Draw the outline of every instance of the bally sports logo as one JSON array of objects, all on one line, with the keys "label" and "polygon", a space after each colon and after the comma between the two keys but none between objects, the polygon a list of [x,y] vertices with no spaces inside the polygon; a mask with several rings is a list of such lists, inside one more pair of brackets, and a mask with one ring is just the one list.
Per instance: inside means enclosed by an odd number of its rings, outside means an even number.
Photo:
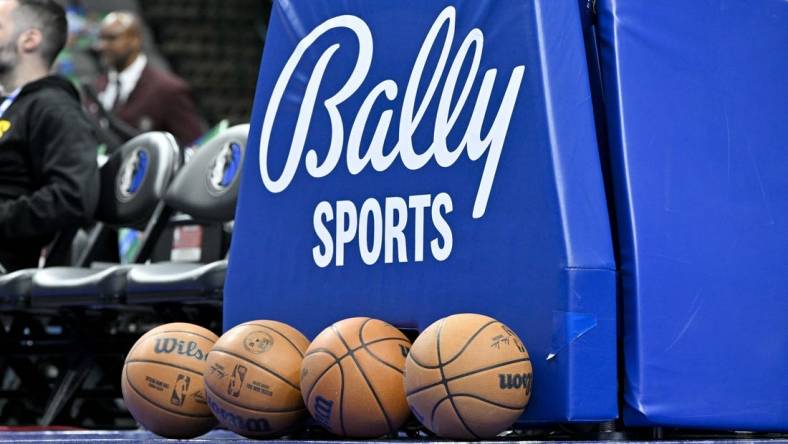
[{"label": "bally sports logo", "polygon": [[[378,172],[385,172],[397,159],[409,170],[419,170],[433,160],[440,167],[449,168],[465,153],[472,162],[486,156],[473,207],[472,218],[478,219],[484,216],[525,69],[521,64],[512,70],[502,100],[491,104],[491,95],[499,70],[491,68],[484,72],[464,135],[457,146],[449,147],[447,140],[464,108],[476,80],[483,52],[484,36],[480,29],[474,28],[467,34],[449,63],[455,30],[456,12],[454,7],[447,7],[439,15],[429,30],[417,55],[404,92],[397,128],[392,128],[393,109],[385,109],[376,123],[368,121],[371,110],[377,101],[394,101],[400,92],[399,84],[390,78],[377,84],[364,99],[348,130],[338,107],[356,92],[365,80],[372,62],[374,47],[371,31],[363,20],[353,15],[336,16],[320,24],[299,42],[281,72],[267,105],[260,138],[260,173],[264,186],[272,193],[284,192],[293,179],[302,160],[307,173],[314,178],[327,177],[338,165],[344,152],[347,169],[353,176],[370,167]],[[446,193],[438,193],[385,198],[383,203],[372,197],[364,201],[359,211],[353,201],[319,202],[313,214],[313,226],[320,243],[311,250],[315,264],[320,267],[345,265],[345,246],[357,239],[360,256],[367,266],[380,262],[382,252],[384,263],[408,262],[408,245],[405,232],[409,210],[413,210],[413,262],[424,261],[424,213],[428,207],[437,236],[429,241],[431,255],[438,261],[447,260],[453,248],[452,231],[444,216],[453,211],[452,197]],[[338,28],[351,30],[358,42],[358,52],[353,70],[338,91],[320,104],[316,104],[318,91],[332,58],[341,45],[333,44],[322,53],[313,67],[304,93],[284,168],[276,178],[269,170],[269,144],[280,104],[295,70],[308,48],[323,34]],[[321,159],[315,149],[304,150],[312,116],[315,112],[326,112],[331,122],[331,132],[327,154]],[[413,134],[422,125],[432,125],[433,140],[429,147],[413,147]],[[423,72],[443,27],[445,32],[434,71],[430,74]],[[438,98],[435,122],[422,122],[425,112],[435,100],[436,90],[443,79],[443,86]],[[371,124],[375,125],[374,135],[364,151],[360,145],[364,129]],[[488,111],[498,105],[490,128],[483,135],[483,124]],[[398,140],[393,147],[383,147],[388,131],[397,131]],[[424,77],[428,77],[426,89],[417,103],[417,93]],[[464,65],[469,67],[464,78],[459,78]],[[335,220],[333,233],[326,225]]]}]

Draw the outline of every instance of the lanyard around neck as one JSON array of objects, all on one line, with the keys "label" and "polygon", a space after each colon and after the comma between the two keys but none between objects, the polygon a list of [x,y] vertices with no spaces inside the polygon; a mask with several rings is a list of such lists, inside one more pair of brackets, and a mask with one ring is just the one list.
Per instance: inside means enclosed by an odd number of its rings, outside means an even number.
[{"label": "lanyard around neck", "polygon": [[10,107],[16,99],[18,95],[21,90],[21,86],[13,91],[10,95],[6,96],[6,97],[0,106],[0,119]]}]

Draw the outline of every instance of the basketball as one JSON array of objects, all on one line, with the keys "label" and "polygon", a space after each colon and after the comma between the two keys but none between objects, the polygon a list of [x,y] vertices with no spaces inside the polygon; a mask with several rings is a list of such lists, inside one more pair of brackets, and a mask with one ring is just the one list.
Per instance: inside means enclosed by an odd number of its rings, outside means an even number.
[{"label": "basketball", "polygon": [[398,329],[380,320],[362,317],[356,317],[340,321],[323,330],[313,341],[306,353],[301,369],[301,391],[308,410],[317,422],[335,435],[363,438],[370,438],[396,432],[408,418],[409,414],[403,386],[403,375],[405,360],[411,343]]},{"label": "basketball", "polygon": [[122,392],[125,403],[134,418],[143,426],[157,435],[169,438],[192,438],[210,431],[216,423],[205,398],[203,378],[207,355],[217,338],[211,331],[196,325],[185,323],[170,323],[152,329],[138,340],[127,355],[122,372]]},{"label": "basketball", "polygon": [[424,426],[439,436],[454,439],[476,439],[493,437],[514,423],[524,410],[530,398],[532,381],[532,367],[527,351],[518,336],[504,324],[490,317],[476,314],[457,314],[437,321],[424,330],[414,342],[405,365],[405,388],[410,409]]},{"label": "basketball", "polygon": [[254,438],[285,433],[307,415],[299,387],[301,362],[309,344],[307,338],[297,330],[284,323],[267,320],[261,320],[241,324],[231,329],[221,336],[209,353],[205,374],[206,391],[209,407],[222,425],[241,435]]}]

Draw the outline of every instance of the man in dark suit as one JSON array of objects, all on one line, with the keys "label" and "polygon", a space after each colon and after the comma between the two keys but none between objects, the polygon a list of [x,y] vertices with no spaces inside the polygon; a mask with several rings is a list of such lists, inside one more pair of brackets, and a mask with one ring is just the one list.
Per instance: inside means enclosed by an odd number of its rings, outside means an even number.
[{"label": "man in dark suit", "polygon": [[142,39],[139,19],[132,12],[119,11],[108,14],[102,22],[99,35],[98,48],[104,63],[110,70],[98,78],[96,88],[101,106],[141,132],[158,130],[171,132],[182,146],[196,140],[205,131],[205,125],[197,110],[190,93],[190,89],[184,80],[174,75],[151,66],[141,51]]}]

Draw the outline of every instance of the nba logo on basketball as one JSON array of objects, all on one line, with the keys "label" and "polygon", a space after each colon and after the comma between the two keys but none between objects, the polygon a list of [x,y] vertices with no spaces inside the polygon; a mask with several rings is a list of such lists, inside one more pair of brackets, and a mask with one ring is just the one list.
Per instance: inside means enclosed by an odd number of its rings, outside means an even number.
[{"label": "nba logo on basketball", "polygon": [[186,398],[186,394],[189,388],[191,379],[188,375],[178,374],[171,396],[171,403],[176,406],[181,406]]},{"label": "nba logo on basketball", "polygon": [[247,369],[244,365],[236,364],[233,370],[232,377],[229,384],[228,389],[228,394],[234,397],[239,397],[241,389],[243,384]]}]

